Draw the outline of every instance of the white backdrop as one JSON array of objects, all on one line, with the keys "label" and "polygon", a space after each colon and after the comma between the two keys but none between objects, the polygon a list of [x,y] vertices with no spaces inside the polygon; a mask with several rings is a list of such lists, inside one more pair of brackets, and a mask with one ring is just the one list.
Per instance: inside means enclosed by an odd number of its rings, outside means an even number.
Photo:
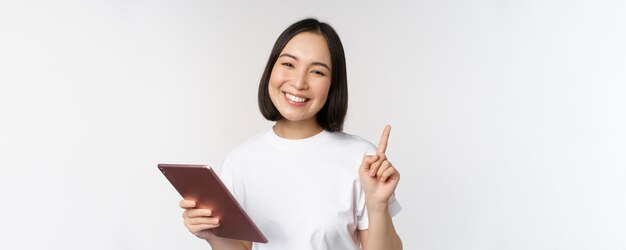
[{"label": "white backdrop", "polygon": [[305,17],[316,17],[333,25],[345,43],[351,101],[345,130],[376,142],[385,123],[393,124],[388,155],[403,174],[397,194],[404,208],[394,221],[407,249],[626,249],[626,45],[626,1],[464,1],[460,0],[371,3],[356,1],[285,2],[281,1],[111,1],[4,1],[0,3],[0,181],[0,249],[209,249],[208,245],[185,231],[178,206],[179,196],[156,168],[158,162],[208,163],[219,169],[227,150],[272,124],[263,120],[256,105],[257,84],[275,38],[288,25]]}]

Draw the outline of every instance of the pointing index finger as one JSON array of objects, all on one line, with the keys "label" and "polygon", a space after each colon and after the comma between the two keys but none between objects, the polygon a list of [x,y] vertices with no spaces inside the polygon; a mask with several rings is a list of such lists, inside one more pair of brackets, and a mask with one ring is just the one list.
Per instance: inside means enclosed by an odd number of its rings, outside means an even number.
[{"label": "pointing index finger", "polygon": [[391,127],[390,125],[386,125],[380,139],[380,141],[377,149],[378,153],[385,153],[388,143]]}]

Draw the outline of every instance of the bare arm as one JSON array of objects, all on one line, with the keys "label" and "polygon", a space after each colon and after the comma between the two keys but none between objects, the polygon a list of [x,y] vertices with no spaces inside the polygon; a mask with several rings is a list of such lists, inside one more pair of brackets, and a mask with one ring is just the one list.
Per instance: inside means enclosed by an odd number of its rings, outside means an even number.
[{"label": "bare arm", "polygon": [[236,240],[217,237],[213,237],[215,238],[205,240],[212,246],[210,247],[214,250],[250,250],[252,245],[251,242]]},{"label": "bare arm", "polygon": [[364,250],[402,250],[402,242],[395,230],[392,219],[389,213],[388,203],[400,180],[400,174],[388,160],[385,154],[391,128],[388,124],[384,130],[378,146],[376,155],[369,156],[365,156],[359,170],[360,180],[365,196],[365,203],[368,212],[369,226],[367,230],[359,231],[362,246]]},{"label": "bare arm", "polygon": [[372,211],[368,206],[369,229],[359,231],[359,236],[361,240],[362,248],[365,250],[376,250],[380,249],[391,250],[399,250],[403,249],[401,240],[395,230],[392,219],[388,212],[387,205],[378,211]]}]

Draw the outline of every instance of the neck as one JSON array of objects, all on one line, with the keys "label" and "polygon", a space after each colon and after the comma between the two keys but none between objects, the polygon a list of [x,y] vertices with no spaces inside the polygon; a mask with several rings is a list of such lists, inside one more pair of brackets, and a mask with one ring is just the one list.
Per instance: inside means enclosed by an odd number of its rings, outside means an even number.
[{"label": "neck", "polygon": [[290,139],[302,139],[311,137],[323,131],[323,128],[320,126],[315,117],[311,117],[313,118],[303,121],[290,121],[286,119],[282,119],[276,122],[275,126],[273,128],[274,132],[279,136],[283,138]]}]

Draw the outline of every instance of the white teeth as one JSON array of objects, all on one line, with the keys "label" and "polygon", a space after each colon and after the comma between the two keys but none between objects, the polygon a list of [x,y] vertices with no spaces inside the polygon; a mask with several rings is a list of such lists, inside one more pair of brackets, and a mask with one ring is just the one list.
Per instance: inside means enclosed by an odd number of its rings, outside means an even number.
[{"label": "white teeth", "polygon": [[306,101],[308,99],[304,98],[295,96],[288,93],[285,93],[287,98],[292,101],[295,102],[301,103]]}]

